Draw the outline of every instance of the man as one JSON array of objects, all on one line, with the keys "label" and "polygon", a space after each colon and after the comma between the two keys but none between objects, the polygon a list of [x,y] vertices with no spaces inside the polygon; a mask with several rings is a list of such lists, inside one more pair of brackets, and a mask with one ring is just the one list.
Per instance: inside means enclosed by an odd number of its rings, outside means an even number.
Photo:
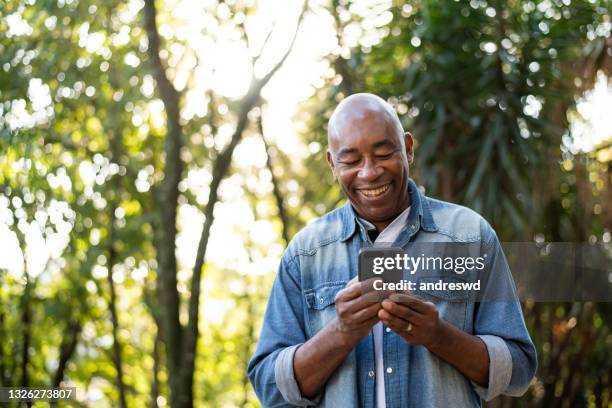
[{"label": "man", "polygon": [[[476,407],[500,394],[521,395],[528,387],[536,369],[536,352],[527,332],[508,268],[495,233],[483,218],[467,208],[425,197],[409,177],[409,165],[413,159],[413,138],[405,133],[394,110],[382,98],[369,94],[356,94],[345,99],[336,109],[329,122],[327,159],[348,200],[346,204],[305,227],[290,243],[282,259],[270,297],[258,346],[248,368],[249,377],[260,400],[264,406],[390,407]],[[407,293],[394,293],[384,300],[373,302],[366,292],[365,284],[356,281],[359,249],[373,242],[391,242],[402,248],[421,242],[470,242],[478,244],[487,258],[489,276],[484,291],[510,291],[511,301],[476,303],[443,292],[429,301]]]}]

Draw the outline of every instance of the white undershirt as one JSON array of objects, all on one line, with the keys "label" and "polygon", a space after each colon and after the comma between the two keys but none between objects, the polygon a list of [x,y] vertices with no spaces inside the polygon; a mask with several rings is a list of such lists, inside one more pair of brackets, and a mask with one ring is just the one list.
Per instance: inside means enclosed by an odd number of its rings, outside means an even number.
[{"label": "white undershirt", "polygon": [[[383,326],[382,322],[378,322],[373,327],[376,381],[376,408],[386,408],[384,375],[385,374],[383,356]],[[379,234],[374,243],[393,243],[407,224],[410,206],[398,216]],[[360,218],[361,222],[369,229],[374,229],[376,226],[365,220]]]}]

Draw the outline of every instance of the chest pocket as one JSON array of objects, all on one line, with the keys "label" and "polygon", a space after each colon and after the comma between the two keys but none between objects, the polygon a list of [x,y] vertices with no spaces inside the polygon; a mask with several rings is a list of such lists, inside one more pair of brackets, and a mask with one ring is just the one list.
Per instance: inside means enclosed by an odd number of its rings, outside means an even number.
[{"label": "chest pocket", "polygon": [[455,277],[444,276],[443,278],[439,277],[423,277],[419,279],[417,289],[415,293],[418,297],[425,301],[429,301],[434,303],[438,309],[440,318],[463,330],[466,326],[467,308],[469,293],[465,290],[456,290],[444,289],[440,290],[432,289],[421,289],[422,284],[431,285],[441,281],[451,283],[460,283],[467,282],[467,280]]},{"label": "chest pocket", "polygon": [[335,295],[346,286],[347,281],[336,281],[323,284],[313,289],[305,290],[303,294],[306,301],[309,326],[310,331],[309,335],[312,337],[336,316],[335,303]]}]

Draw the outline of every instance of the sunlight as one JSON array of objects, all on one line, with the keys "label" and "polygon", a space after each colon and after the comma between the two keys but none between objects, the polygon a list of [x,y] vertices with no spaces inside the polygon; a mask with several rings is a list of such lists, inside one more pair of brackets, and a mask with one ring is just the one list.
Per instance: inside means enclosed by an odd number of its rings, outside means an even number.
[{"label": "sunlight", "polygon": [[612,116],[610,113],[610,107],[612,107],[612,88],[607,77],[602,72],[598,72],[597,78],[594,88],[586,93],[578,102],[577,107],[577,115],[571,115],[571,131],[573,138],[571,148],[575,151],[590,152],[598,145],[607,140],[612,140]]},{"label": "sunlight", "polygon": [[250,59],[247,48],[243,44],[235,42],[224,41],[216,44],[215,47],[207,52],[209,58],[214,61],[215,68],[213,69],[211,82],[214,90],[222,95],[232,98],[236,98],[244,95],[247,91],[250,83],[251,73]]}]

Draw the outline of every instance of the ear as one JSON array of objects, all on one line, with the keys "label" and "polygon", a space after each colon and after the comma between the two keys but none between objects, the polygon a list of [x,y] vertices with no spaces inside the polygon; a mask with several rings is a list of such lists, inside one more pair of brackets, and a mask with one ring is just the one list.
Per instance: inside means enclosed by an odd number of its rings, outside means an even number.
[{"label": "ear", "polygon": [[409,165],[413,162],[414,156],[413,146],[414,142],[412,135],[408,132],[406,132],[404,136],[404,138],[406,153],[408,160]]},{"label": "ear", "polygon": [[327,161],[335,177],[335,165],[333,161],[333,157],[329,149],[326,152],[326,157]]}]

